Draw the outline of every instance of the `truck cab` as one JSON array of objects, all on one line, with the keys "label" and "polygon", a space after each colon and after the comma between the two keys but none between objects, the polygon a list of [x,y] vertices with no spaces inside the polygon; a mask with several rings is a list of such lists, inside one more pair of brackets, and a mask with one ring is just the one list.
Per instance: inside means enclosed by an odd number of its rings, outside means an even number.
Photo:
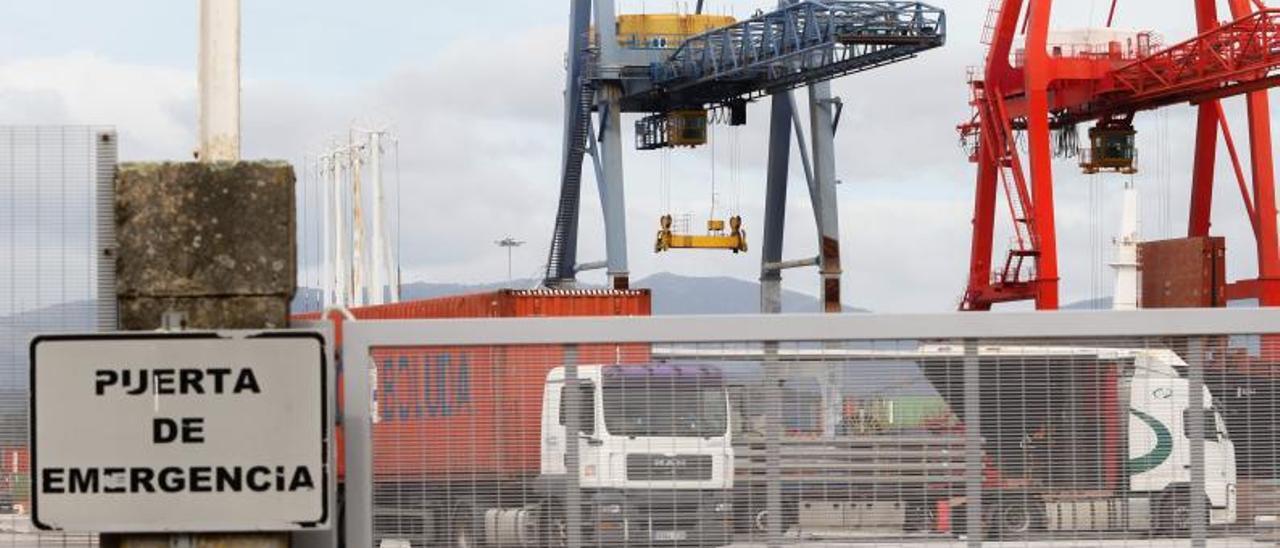
[{"label": "truck cab", "polygon": [[[1177,371],[1186,364],[1173,351],[1158,350],[1137,354],[1134,361],[1135,372],[1129,383],[1129,455],[1126,465],[1132,493],[1153,493],[1152,508],[1154,517],[1177,522],[1187,517],[1191,468],[1192,421],[1197,420],[1190,402],[1190,382]],[[1230,524],[1236,522],[1236,456],[1235,447],[1227,432],[1225,421],[1208,388],[1203,388],[1203,427],[1205,462],[1205,487],[1203,497],[1209,510],[1209,524]]]},{"label": "truck cab", "polygon": [[[586,365],[577,367],[578,433],[569,432],[570,391],[563,366],[551,370],[546,378],[542,417],[541,474],[546,479],[575,477],[582,493],[584,541],[592,544],[665,543],[716,545],[725,543],[732,528],[733,449],[730,440],[731,422],[726,385],[722,371],[708,365]],[[570,475],[570,447],[576,445],[578,470]]]}]

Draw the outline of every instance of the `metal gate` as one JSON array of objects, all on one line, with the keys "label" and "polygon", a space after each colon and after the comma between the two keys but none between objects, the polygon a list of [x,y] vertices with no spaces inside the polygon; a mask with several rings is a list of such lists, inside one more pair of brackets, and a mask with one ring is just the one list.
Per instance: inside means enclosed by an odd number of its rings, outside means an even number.
[{"label": "metal gate", "polygon": [[1273,545],[1280,511],[1279,444],[1276,433],[1280,314],[1266,310],[887,316],[880,315],[569,319],[347,321],[343,327],[346,535],[348,546],[630,546],[827,545],[1212,546]]},{"label": "metal gate", "polygon": [[28,463],[28,344],[34,333],[85,332],[115,329],[112,185],[116,159],[116,137],[113,129],[77,126],[32,126],[28,127],[0,127],[0,545],[74,544],[96,542],[95,535],[36,534],[29,520],[30,486]]}]

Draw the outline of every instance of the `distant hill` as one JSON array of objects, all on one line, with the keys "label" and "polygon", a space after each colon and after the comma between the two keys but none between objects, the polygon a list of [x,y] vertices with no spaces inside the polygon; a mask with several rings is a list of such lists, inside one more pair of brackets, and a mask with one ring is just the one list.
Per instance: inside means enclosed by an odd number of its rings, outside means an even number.
[{"label": "distant hill", "polygon": [[[727,277],[690,277],[667,273],[660,273],[632,282],[634,287],[651,289],[653,293],[653,312],[658,315],[726,314],[753,314],[759,312],[759,282]],[[782,297],[783,313],[817,313],[823,311],[819,298],[798,292],[784,290]],[[845,306],[846,312],[866,312],[866,310]]]},{"label": "distant hill", "polygon": [[[1079,301],[1062,306],[1063,310],[1112,310],[1113,300],[1111,297],[1101,297],[1101,298]],[[1246,299],[1228,302],[1228,308],[1257,308],[1259,305],[1257,299]]]},{"label": "distant hill", "polygon": [[0,389],[26,389],[28,372],[28,350],[31,339],[37,334],[97,331],[95,323],[97,302],[87,300],[70,302],[0,317]]},{"label": "distant hill", "polygon": [[1098,298],[1079,301],[1064,305],[1060,308],[1064,310],[1080,310],[1084,311],[1097,310],[1111,310],[1113,305],[1113,299],[1110,297],[1102,297]]},{"label": "distant hill", "polygon": [[[728,277],[692,277],[666,273],[662,273],[632,281],[632,287],[652,290],[654,315],[749,314],[759,312],[759,283]],[[402,298],[407,301],[491,291],[506,288],[530,289],[538,287],[539,280],[517,280],[510,283],[464,284],[416,282],[407,284],[402,288]],[[783,313],[819,312],[821,308],[819,299],[796,291],[783,291]],[[319,309],[320,297],[319,289],[300,288],[293,304],[295,312],[315,311]],[[865,312],[865,310],[845,306],[847,312]]]}]

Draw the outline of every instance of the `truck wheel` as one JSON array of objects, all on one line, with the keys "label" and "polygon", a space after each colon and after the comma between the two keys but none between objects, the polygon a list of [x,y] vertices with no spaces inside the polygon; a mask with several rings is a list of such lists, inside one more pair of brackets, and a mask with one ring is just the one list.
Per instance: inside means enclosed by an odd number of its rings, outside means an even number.
[{"label": "truck wheel", "polygon": [[998,502],[987,520],[991,532],[999,535],[1004,538],[1019,538],[1024,537],[1036,531],[1039,527],[1041,517],[1029,501],[1019,500]]},{"label": "truck wheel", "polygon": [[[1157,514],[1156,519],[1159,531],[1171,534],[1178,534],[1187,532],[1191,530],[1192,515],[1190,507],[1190,494],[1182,488],[1163,493],[1157,500],[1155,505]],[[1209,508],[1209,504],[1206,499],[1205,508]]]},{"label": "truck wheel", "polygon": [[933,531],[937,523],[937,517],[936,504],[926,501],[909,504],[907,508],[906,528],[908,532],[913,532],[920,533]]},{"label": "truck wheel", "polygon": [[451,532],[450,545],[454,548],[478,548],[480,545],[480,541],[475,530],[475,513],[472,508],[464,506],[455,510],[450,522],[450,534]]},{"label": "truck wheel", "polygon": [[543,536],[543,545],[549,548],[566,548],[568,544],[568,526],[567,517],[560,504],[550,504],[545,507],[546,509],[542,519],[541,531]]},{"label": "truck wheel", "polygon": [[769,532],[768,517],[769,512],[765,509],[754,514],[752,521],[752,528],[754,532],[764,534]]}]

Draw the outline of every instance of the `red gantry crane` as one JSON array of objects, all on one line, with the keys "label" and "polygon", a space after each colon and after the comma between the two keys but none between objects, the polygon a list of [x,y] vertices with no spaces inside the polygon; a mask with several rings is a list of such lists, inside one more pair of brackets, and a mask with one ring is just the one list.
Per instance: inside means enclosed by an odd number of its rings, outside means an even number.
[{"label": "red gantry crane", "polygon": [[[961,310],[987,311],[996,303],[1034,300],[1038,309],[1051,310],[1059,306],[1059,275],[1053,187],[1054,131],[1074,133],[1077,123],[1096,122],[1080,160],[1084,172],[1113,171],[1132,173],[1135,168],[1133,117],[1136,113],[1178,104],[1192,104],[1199,107],[1188,236],[1208,237],[1218,139],[1223,134],[1257,244],[1259,277],[1229,285],[1229,299],[1258,298],[1262,306],[1280,306],[1280,248],[1278,244],[1270,111],[1267,90],[1280,84],[1280,9],[1269,8],[1260,0],[1228,0],[1232,21],[1221,23],[1216,0],[1193,0],[1199,36],[1176,45],[1162,48],[1150,33],[1096,47],[1075,48],[1049,44],[1053,0],[993,0],[983,41],[990,44],[984,74],[971,80],[974,117],[959,128],[978,167],[970,272]],[[1219,100],[1237,95],[1247,95],[1252,192]],[[1001,264],[993,265],[993,240],[999,195],[1003,194],[1013,225],[1013,245]],[[1025,50],[1014,51],[1018,35],[1025,35]],[[1019,132],[1025,133],[1025,156],[1020,150]],[[1117,11],[1113,0],[1108,26]]]}]

